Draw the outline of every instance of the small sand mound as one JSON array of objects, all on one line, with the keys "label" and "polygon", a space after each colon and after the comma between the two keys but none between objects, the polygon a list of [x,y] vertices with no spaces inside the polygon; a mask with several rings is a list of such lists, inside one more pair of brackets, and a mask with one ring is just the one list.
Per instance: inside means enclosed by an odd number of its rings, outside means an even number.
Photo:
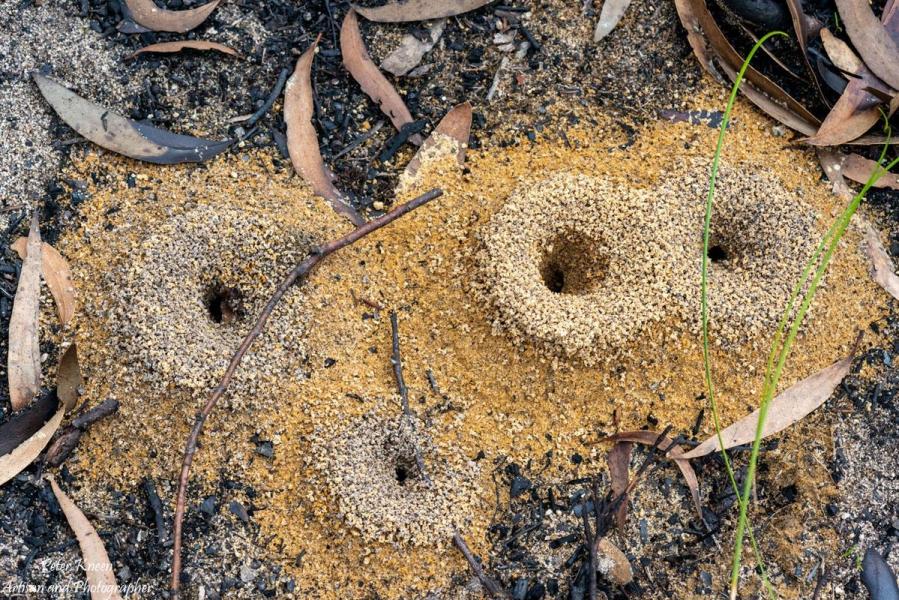
[{"label": "small sand mound", "polygon": [[[531,340],[554,355],[582,358],[587,364],[618,355],[650,324],[673,316],[694,327],[698,323],[701,235],[706,181],[695,176],[671,177],[658,189],[648,189],[562,172],[540,183],[518,188],[486,227],[480,259],[483,281],[481,289],[495,307],[494,328],[508,332],[519,341]],[[776,323],[790,290],[818,240],[814,213],[774,179],[743,167],[722,169],[712,226],[710,303],[713,329],[720,342],[727,344],[743,342]],[[703,165],[695,165],[686,172],[704,174]]]},{"label": "small sand mound", "polygon": [[[476,505],[477,466],[449,449],[436,447],[430,438],[422,432],[422,425],[401,416],[386,419],[370,412],[353,420],[330,439],[320,429],[313,437],[314,447],[332,493],[338,500],[342,515],[346,522],[371,540],[386,542],[405,542],[417,545],[444,544],[451,538],[454,527],[463,527]],[[428,481],[420,471],[415,456],[415,447],[420,449],[425,464]]]},{"label": "small sand mound", "polygon": [[[293,230],[285,222],[234,207],[199,206],[160,225],[141,245],[141,253],[125,272],[114,273],[119,285],[115,287],[114,327],[131,354],[139,357],[138,374],[163,387],[172,384],[205,393],[226,368],[227,362],[281,277],[313,247],[313,238],[305,232]],[[300,287],[291,290],[274,313],[263,339],[247,355],[234,383],[246,390],[258,384],[257,375],[303,377],[297,368],[305,355],[304,336],[309,319]]]}]

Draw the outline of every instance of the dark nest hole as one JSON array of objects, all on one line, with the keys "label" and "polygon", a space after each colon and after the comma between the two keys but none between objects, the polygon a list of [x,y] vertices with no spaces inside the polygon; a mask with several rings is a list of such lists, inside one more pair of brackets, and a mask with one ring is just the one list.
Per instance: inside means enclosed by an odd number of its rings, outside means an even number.
[{"label": "dark nest hole", "polygon": [[544,284],[553,293],[573,295],[584,295],[596,291],[608,272],[608,260],[599,250],[600,244],[586,235],[573,231],[566,231],[558,234],[553,238],[542,258],[539,270]]},{"label": "dark nest hole", "polygon": [[415,457],[415,452],[411,441],[402,436],[392,436],[385,441],[386,459],[393,471],[395,481],[401,486],[405,486],[421,479],[421,472]]},{"label": "dark nest hole", "polygon": [[243,316],[243,304],[241,291],[235,288],[225,286],[217,282],[209,286],[205,295],[205,304],[210,320],[217,324],[228,324],[232,323]]}]

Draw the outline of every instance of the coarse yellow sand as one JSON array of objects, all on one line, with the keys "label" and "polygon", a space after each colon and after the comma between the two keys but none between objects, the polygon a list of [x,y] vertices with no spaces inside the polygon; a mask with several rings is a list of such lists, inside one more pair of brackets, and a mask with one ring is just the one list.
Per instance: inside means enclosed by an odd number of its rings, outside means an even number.
[{"label": "coarse yellow sand", "polygon": [[[717,131],[704,126],[661,122],[647,125],[628,147],[626,133],[597,115],[593,123],[567,132],[567,140],[546,139],[509,148],[469,152],[465,174],[446,161],[425,165],[406,195],[441,186],[445,196],[326,260],[305,285],[306,312],[304,375],[269,378],[257,397],[234,395],[211,416],[193,472],[192,504],[223,475],[250,483],[257,491],[255,519],[274,556],[297,580],[299,598],[421,598],[429,592],[459,597],[448,591],[453,575],[466,574],[466,566],[447,538],[424,544],[392,539],[379,541],[347,524],[345,490],[328,479],[331,443],[366,414],[387,420],[401,415],[390,359],[389,309],[398,311],[403,361],[412,406],[430,443],[424,464],[464,464],[472,479],[458,485],[470,514],[451,516],[476,553],[486,554],[485,529],[495,508],[492,462],[502,455],[523,463],[552,451],[561,458],[579,452],[595,472],[603,468],[603,447],[594,444],[604,432],[641,428],[650,414],[677,432],[688,432],[705,401],[699,338],[690,330],[663,319],[644,329],[615,363],[593,366],[552,354],[494,329],[495,310],[479,290],[481,235],[516,187],[534,185],[559,171],[582,174],[640,190],[657,190],[663,179],[683,175],[693,159],[709,157]],[[109,274],[134,258],[142,243],[189,204],[273,214],[272,218],[324,240],[350,228],[288,173],[276,169],[264,151],[222,157],[202,167],[163,168],[92,153],[76,161],[72,177],[97,180],[82,211],[83,227],[61,239],[61,250],[71,261],[82,303],[92,307],[78,318],[77,339],[85,373],[87,403],[115,396],[123,405],[117,417],[99,423],[83,438],[72,472],[95,487],[129,488],[148,474],[168,483],[176,479],[187,431],[203,396],[194,390],[142,381],[123,365],[135,358],[122,356],[121,332],[109,327]],[[869,279],[856,231],[849,231],[816,302],[812,321],[797,343],[782,385],[787,386],[848,354],[856,333],[882,314],[885,297]],[[749,164],[767,171],[816,212],[820,234],[842,207],[822,181],[812,155],[771,134],[770,122],[740,104],[723,153],[731,165]],[[769,337],[759,333],[741,345],[715,347],[713,355],[723,422],[729,423],[749,412],[757,402]],[[251,435],[276,442],[273,460],[254,455]],[[274,274],[246,294],[258,298],[281,277]],[[380,470],[387,486],[404,485],[390,478],[395,465]],[[688,494],[683,489],[677,510],[690,511]],[[234,324],[248,330],[248,316]],[[162,490],[171,502],[172,484]]]}]

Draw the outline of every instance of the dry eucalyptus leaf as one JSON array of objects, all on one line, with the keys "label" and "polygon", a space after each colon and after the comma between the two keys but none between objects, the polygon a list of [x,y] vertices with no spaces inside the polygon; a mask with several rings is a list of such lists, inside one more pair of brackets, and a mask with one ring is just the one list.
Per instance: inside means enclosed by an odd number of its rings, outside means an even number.
[{"label": "dry eucalyptus leaf", "polygon": [[382,6],[369,8],[352,5],[354,10],[370,21],[383,22],[399,22],[420,21],[454,16],[480,8],[488,4],[494,0],[408,0],[399,2],[394,1]]},{"label": "dry eucalyptus leaf", "polygon": [[880,235],[870,224],[866,224],[864,243],[866,253],[871,261],[871,278],[894,298],[899,300],[899,278],[896,274],[892,260],[881,242]]},{"label": "dry eucalyptus leaf", "polygon": [[10,399],[14,411],[18,411],[28,405],[40,390],[41,372],[39,342],[39,315],[40,281],[42,262],[41,243],[37,212],[32,217],[27,243],[27,255],[23,261],[9,324],[8,357],[8,379]]},{"label": "dry eucalyptus leaf", "polygon": [[[667,456],[673,460],[680,470],[690,491],[693,502],[698,514],[702,518],[701,500],[699,493],[699,482],[694,470],[690,464],[685,458],[683,448],[678,444],[674,444],[670,438],[663,437],[657,445],[658,449],[667,450]],[[621,442],[633,442],[649,446],[654,446],[661,435],[657,432],[641,430],[635,431],[621,432],[608,437],[606,441]]]},{"label": "dry eucalyptus leaf", "polygon": [[[44,242],[41,246],[42,265],[41,270],[44,279],[54,299],[61,324],[66,325],[74,315],[76,308],[76,303],[74,287],[71,270],[67,261],[54,247]],[[10,247],[24,260],[27,255],[27,239],[20,236]]]},{"label": "dry eucalyptus leaf", "polygon": [[178,41],[174,41],[152,44],[139,49],[126,58],[131,59],[145,53],[176,53],[186,49],[202,51],[212,50],[236,57],[240,56],[238,52],[229,46],[215,42],[200,40],[182,40]]},{"label": "dry eucalyptus leaf", "polygon": [[867,0],[834,0],[843,24],[850,39],[868,68],[888,85],[895,89],[899,89],[899,47],[889,34],[883,23],[877,18]]},{"label": "dry eucalyptus leaf", "polygon": [[[629,442],[622,442],[614,444],[607,454],[607,460],[610,477],[610,484],[613,498],[620,496],[627,488],[629,481],[629,467],[633,445]],[[622,531],[625,525],[628,507],[627,498],[623,498],[614,516],[617,528]]]},{"label": "dry eucalyptus leaf", "polygon": [[361,217],[348,203],[345,196],[334,186],[332,176],[321,157],[317,135],[312,122],[314,111],[314,103],[311,76],[311,67],[320,36],[298,59],[294,73],[286,83],[284,105],[284,118],[287,128],[287,140],[288,152],[295,169],[312,188],[315,193],[325,198],[335,210],[349,218],[356,226],[365,222]]},{"label": "dry eucalyptus leaf", "polygon": [[102,541],[94,528],[83,513],[77,506],[58,486],[52,476],[48,477],[52,490],[65,516],[79,543],[81,549],[85,574],[87,578],[92,600],[122,600],[109,558]]},{"label": "dry eucalyptus leaf", "polygon": [[65,351],[60,359],[57,374],[57,394],[64,407],[67,412],[73,409],[77,402],[79,394],[79,390],[82,385],[83,381],[78,358],[76,344],[72,343]]},{"label": "dry eucalyptus leaf", "polygon": [[[842,359],[809,377],[795,384],[780,394],[771,401],[762,432],[763,438],[776,434],[802,419],[825,402],[848,373],[851,366],[851,357]],[[725,449],[753,442],[755,438],[759,412],[756,410],[724,429],[721,434]],[[712,435],[697,447],[683,455],[683,458],[692,459],[720,450],[717,435]]]},{"label": "dry eucalyptus leaf", "polygon": [[131,18],[138,24],[152,31],[183,33],[195,28],[208,18],[222,0],[214,0],[197,8],[177,11],[172,11],[160,8],[151,0],[125,0],[126,5],[131,14]]},{"label": "dry eucalyptus leaf", "polygon": [[[866,183],[875,169],[880,168],[877,162],[853,153],[843,157],[842,164],[842,169],[844,176],[859,183]],[[873,183],[873,187],[895,189],[899,189],[899,176],[890,172],[885,172]]]},{"label": "dry eucalyptus leaf", "polygon": [[[447,113],[410,161],[405,170],[405,174],[413,179],[421,167],[422,161],[426,155],[432,159],[437,157],[429,155],[444,149],[455,153],[460,168],[464,166],[465,159],[470,133],[472,118],[472,108],[470,103],[466,102],[456,106]],[[441,146],[438,136],[448,137],[453,143],[449,145]]]},{"label": "dry eucalyptus leaf", "polygon": [[4,423],[0,427],[0,456],[10,453],[40,429],[55,413],[60,405],[56,394],[51,390],[42,395],[25,409],[14,414]]},{"label": "dry eucalyptus leaf", "polygon": [[624,553],[606,537],[599,539],[596,547],[597,553],[597,569],[604,577],[617,586],[624,586],[630,583],[633,579],[633,572],[629,561]]},{"label": "dry eucalyptus leaf", "polygon": [[852,198],[854,194],[847,184],[842,172],[842,155],[824,148],[817,148],[817,156],[824,171],[832,185],[832,190],[834,194],[847,200]]},{"label": "dry eucalyptus leaf", "polygon": [[[846,43],[834,36],[826,29],[821,29],[821,38],[829,57],[839,69],[858,76],[850,77],[845,89],[826,117],[815,135],[802,141],[813,145],[832,146],[847,143],[860,137],[880,120],[882,102],[880,98],[869,92],[868,88],[879,90],[888,95],[893,92],[872,74]],[[894,103],[887,109],[891,115],[895,107]]]},{"label": "dry eucalyptus leaf", "polygon": [[381,63],[380,68],[396,76],[403,76],[419,65],[425,54],[431,50],[443,34],[446,19],[438,19],[428,30],[428,39],[423,41],[410,33],[405,34],[398,45]]},{"label": "dry eucalyptus leaf", "polygon": [[53,416],[29,438],[17,446],[10,452],[0,457],[0,485],[4,484],[17,475],[34,461],[50,441],[53,435],[61,424],[65,411],[64,407],[59,407]]},{"label": "dry eucalyptus leaf", "polygon": [[[411,114],[402,99],[390,83],[370,58],[361,36],[355,11],[351,9],[344,19],[340,34],[341,51],[344,65],[363,90],[380,108],[399,132],[403,126],[414,122]],[[408,139],[418,146],[422,143],[421,135],[415,134]]]},{"label": "dry eucalyptus leaf", "polygon": [[33,77],[44,97],[62,119],[77,132],[89,140],[105,148],[134,159],[160,164],[170,164],[205,161],[221,153],[231,146],[233,140],[216,141],[176,134],[153,126],[135,122],[79,96],[59,83],[35,72]]},{"label": "dry eucalyptus leaf", "polygon": [[604,0],[601,11],[599,20],[594,31],[593,41],[598,42],[605,38],[617,25],[623,16],[630,4],[632,0]]}]

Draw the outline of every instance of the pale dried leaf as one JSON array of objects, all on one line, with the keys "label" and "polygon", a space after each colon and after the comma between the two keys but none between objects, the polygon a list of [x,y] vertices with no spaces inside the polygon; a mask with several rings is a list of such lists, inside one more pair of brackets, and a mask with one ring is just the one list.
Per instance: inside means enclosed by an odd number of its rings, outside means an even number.
[{"label": "pale dried leaf", "polygon": [[446,19],[438,19],[428,31],[428,39],[423,41],[410,33],[404,35],[399,44],[381,63],[380,68],[396,76],[403,76],[419,65],[425,54],[431,50],[443,34]]},{"label": "pale dried leaf", "polygon": [[[399,132],[403,126],[414,122],[411,114],[402,99],[390,83],[370,58],[361,36],[355,11],[351,9],[344,19],[340,35],[341,51],[344,65],[363,90],[380,108]],[[419,146],[422,142],[421,135],[415,134],[408,139]]]},{"label": "pale dried leaf", "polygon": [[888,85],[895,89],[899,89],[899,48],[879,19],[875,15],[867,0],[834,0],[843,24],[850,39],[868,68]]},{"label": "pale dried leaf", "polygon": [[316,132],[312,122],[314,103],[311,76],[312,64],[319,38],[302,54],[298,60],[293,74],[285,85],[284,118],[287,128],[287,145],[292,164],[301,177],[310,185],[315,193],[325,198],[335,210],[348,217],[354,224],[359,225],[365,222],[354,209],[350,206],[345,197],[334,185],[332,176],[323,161]]},{"label": "pale dried leaf", "polygon": [[53,435],[61,424],[65,411],[64,407],[59,407],[53,417],[48,421],[30,437],[10,452],[0,457],[0,485],[4,484],[14,477],[31,464],[40,454],[50,441]]},{"label": "pale dried leaf", "polygon": [[[880,167],[875,161],[865,158],[857,154],[850,154],[843,157],[842,168],[844,176],[859,183],[866,183],[875,169]],[[894,189],[899,189],[899,176],[890,172],[884,172],[873,184],[874,187]]]},{"label": "pale dried leaf", "polygon": [[[610,477],[610,485],[613,498],[616,498],[627,490],[629,479],[629,467],[633,445],[629,442],[621,442],[613,445],[607,454],[607,460]],[[617,528],[622,531],[625,526],[628,508],[627,498],[623,498],[614,516]]]},{"label": "pale dried leaf", "polygon": [[[795,384],[780,394],[771,401],[762,432],[763,439],[779,432],[802,419],[826,401],[847,374],[851,366],[851,358],[844,358],[809,377]],[[756,410],[724,429],[721,434],[725,449],[753,442],[755,438],[759,412]],[[717,435],[713,435],[682,457],[690,460],[720,450]]]},{"label": "pale dried leaf", "polygon": [[[688,461],[684,459],[684,451],[682,446],[678,444],[672,444],[673,440],[664,436],[657,445],[658,449],[667,450],[667,456],[673,460],[680,470],[690,491],[693,502],[698,514],[702,519],[702,511],[699,490],[699,482],[694,470]],[[642,445],[653,446],[659,438],[659,432],[641,430],[635,431],[621,432],[608,437],[607,441],[622,441],[638,443]]]},{"label": "pale dried leaf", "polygon": [[852,198],[854,194],[847,184],[842,172],[842,155],[824,148],[817,148],[817,155],[822,168],[827,176],[832,185],[832,190],[834,194],[847,200]]},{"label": "pale dried leaf", "polygon": [[597,553],[597,570],[607,579],[614,584],[620,586],[624,586],[630,583],[633,579],[633,572],[630,563],[625,554],[606,537],[603,537],[598,540],[596,547]]},{"label": "pale dried leaf", "polygon": [[20,410],[29,404],[40,389],[41,375],[39,343],[39,321],[40,278],[42,265],[41,241],[36,211],[32,217],[27,244],[27,255],[22,265],[9,325],[8,356],[8,377],[10,400],[14,411]]},{"label": "pale dried leaf", "polygon": [[145,53],[176,53],[186,49],[201,51],[205,51],[212,50],[236,57],[240,56],[238,52],[230,47],[216,42],[200,40],[182,40],[178,41],[163,42],[149,45],[139,49],[126,58],[131,59]]},{"label": "pale dried leaf", "polygon": [[593,41],[598,42],[605,38],[618,24],[632,0],[604,0],[601,11],[599,20],[594,31]]},{"label": "pale dried leaf", "polygon": [[871,261],[871,278],[894,298],[899,300],[899,278],[896,274],[892,260],[882,243],[879,234],[871,225],[867,223],[865,234],[864,244],[866,253]]},{"label": "pale dried leaf", "polygon": [[494,0],[408,0],[399,2],[394,1],[379,7],[362,7],[353,5],[353,9],[370,21],[383,22],[399,22],[420,21],[454,16],[480,8],[488,4]]},{"label": "pale dried leaf", "polygon": [[[42,252],[42,275],[54,299],[61,324],[66,325],[74,315],[76,308],[75,293],[71,270],[67,261],[54,247],[45,242],[41,244]],[[27,255],[26,238],[20,237],[10,246],[23,260]]]},{"label": "pale dried leaf", "polygon": [[176,134],[165,130],[133,121],[79,96],[59,83],[35,72],[33,77],[45,99],[68,125],[85,138],[105,148],[134,159],[160,164],[171,164],[187,162],[202,162],[223,152],[232,144],[233,140],[216,141]]},{"label": "pale dried leaf", "polygon": [[[470,103],[466,102],[456,106],[447,113],[432,133],[425,141],[407,165],[404,175],[412,180],[416,176],[424,160],[440,160],[443,151],[455,153],[460,168],[464,166],[465,159],[469,138],[473,113]],[[451,141],[447,144],[441,144],[441,138]]]},{"label": "pale dried leaf", "polygon": [[52,490],[71,528],[75,534],[80,546],[86,575],[92,600],[121,600],[118,586],[113,572],[113,568],[103,543],[96,531],[83,513],[77,506],[58,486],[52,476],[48,477]]},{"label": "pale dried leaf", "polygon": [[76,344],[72,343],[65,351],[60,359],[57,374],[57,395],[65,408],[66,412],[72,410],[77,402],[79,394],[79,390],[83,382],[77,351]]},{"label": "pale dried leaf", "polygon": [[194,9],[172,11],[160,8],[151,0],[125,0],[126,5],[131,14],[132,19],[138,24],[153,31],[184,33],[196,27],[206,20],[222,0],[215,0]]}]

